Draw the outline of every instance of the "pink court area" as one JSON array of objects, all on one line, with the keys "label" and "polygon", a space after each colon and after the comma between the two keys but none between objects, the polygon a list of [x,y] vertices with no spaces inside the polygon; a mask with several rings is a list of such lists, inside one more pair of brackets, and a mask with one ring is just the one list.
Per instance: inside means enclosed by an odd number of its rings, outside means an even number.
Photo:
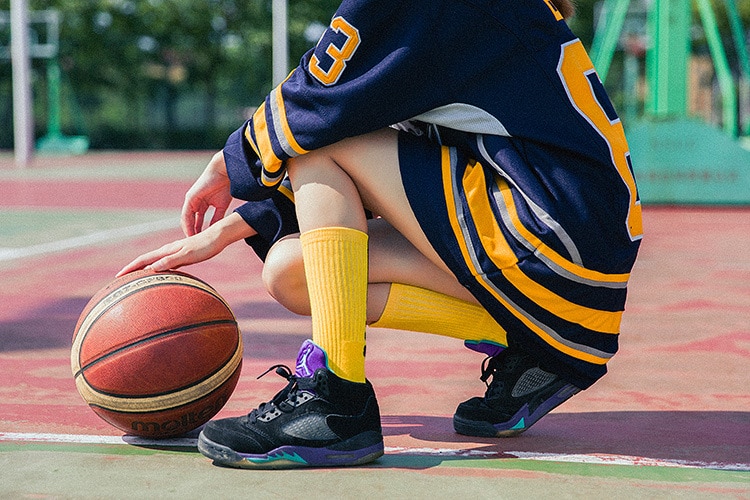
[{"label": "pink court area", "polygon": [[[743,207],[644,207],[646,235],[631,279],[619,354],[609,363],[609,373],[599,382],[562,405],[520,437],[509,439],[470,438],[453,433],[451,417],[458,403],[485,390],[479,376],[482,356],[462,348],[461,341],[411,332],[368,329],[368,377],[376,388],[383,420],[387,456],[366,470],[413,468],[441,476],[448,461],[468,477],[506,477],[512,468],[514,480],[529,475],[544,489],[543,475],[608,476],[602,472],[569,472],[529,463],[579,463],[611,468],[623,463],[633,467],[662,466],[671,471],[679,469],[725,471],[727,476],[688,480],[656,476],[652,496],[672,492],[662,481],[686,493],[717,497],[750,498],[750,374],[750,209]],[[78,396],[70,371],[70,343],[77,318],[91,296],[110,281],[119,268],[140,253],[182,236],[176,227],[140,236],[0,261],[0,364],[4,371],[0,384],[0,463],[35,449],[36,438],[55,443],[73,435],[92,442],[121,437],[122,433],[98,418]],[[272,373],[256,380],[271,364],[292,364],[301,342],[310,335],[310,319],[289,313],[271,299],[261,285],[261,263],[244,243],[237,243],[212,260],[183,269],[212,284],[232,306],[244,335],[245,349],[242,379],[219,417],[240,415],[272,397],[286,383]],[[0,210],[31,203],[25,194],[7,191],[20,183],[28,191],[31,180],[1,180]],[[119,197],[96,197],[92,185],[76,187],[89,194],[84,204],[69,193],[59,195],[58,203],[70,207],[121,203]],[[168,200],[178,207],[189,181],[161,180]],[[41,184],[39,190],[64,191],[71,185]],[[116,185],[126,191],[137,182],[121,178]],[[31,194],[35,206],[45,206],[38,194]],[[33,491],[2,486],[0,492]],[[164,202],[148,196],[151,206],[161,207]],[[179,469],[179,459],[169,454],[168,462]]]}]

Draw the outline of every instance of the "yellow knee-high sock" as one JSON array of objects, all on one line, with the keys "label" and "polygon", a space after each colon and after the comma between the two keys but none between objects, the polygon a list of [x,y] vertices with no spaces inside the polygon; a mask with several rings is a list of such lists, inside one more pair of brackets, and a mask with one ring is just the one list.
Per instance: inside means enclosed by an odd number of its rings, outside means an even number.
[{"label": "yellow knee-high sock", "polygon": [[390,328],[436,334],[474,342],[484,341],[507,347],[507,333],[484,308],[478,305],[423,288],[396,283],[392,283],[383,313],[377,321],[371,324],[372,327]]},{"label": "yellow knee-high sock", "polygon": [[368,235],[361,231],[343,227],[327,227],[308,231],[300,234],[300,240],[311,305],[312,327],[312,340],[327,353],[329,368],[339,377],[355,382],[365,382],[365,360],[364,356],[368,267]]}]

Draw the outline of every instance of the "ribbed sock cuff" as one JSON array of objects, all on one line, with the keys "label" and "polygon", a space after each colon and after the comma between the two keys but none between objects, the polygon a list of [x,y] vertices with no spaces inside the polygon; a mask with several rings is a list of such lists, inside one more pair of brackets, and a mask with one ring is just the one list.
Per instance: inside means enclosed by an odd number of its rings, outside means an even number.
[{"label": "ribbed sock cuff", "polygon": [[391,287],[384,311],[379,319],[370,325],[373,327],[388,328],[437,334],[464,340],[480,341],[484,340],[507,346],[507,333],[483,307],[437,292],[418,287],[395,283]]},{"label": "ribbed sock cuff", "polygon": [[311,304],[313,341],[326,351],[331,370],[344,379],[356,382],[365,382],[364,358],[368,268],[368,235],[362,231],[341,227],[327,227],[301,233],[300,238]]}]

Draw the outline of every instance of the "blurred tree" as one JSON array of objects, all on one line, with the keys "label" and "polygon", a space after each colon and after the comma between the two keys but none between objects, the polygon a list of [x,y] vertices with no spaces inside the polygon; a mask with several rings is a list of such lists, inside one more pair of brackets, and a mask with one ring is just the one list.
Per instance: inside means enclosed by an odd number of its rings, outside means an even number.
[{"label": "blurred tree", "polygon": [[[206,147],[204,136],[224,137],[227,127],[240,125],[245,107],[258,104],[271,88],[271,0],[30,0],[30,10],[58,9],[62,14],[59,57],[69,98],[74,95],[94,147],[120,142],[122,147],[139,146],[133,142],[160,139],[161,144],[144,144],[140,147],[169,147],[169,136],[179,135],[187,129]],[[304,35],[310,24],[327,24],[339,2],[329,0],[291,1],[289,12],[290,57],[293,65],[312,44]],[[0,69],[0,99],[10,94],[10,67],[4,63]],[[43,61],[35,61],[37,96],[44,96]],[[44,106],[37,105],[38,121],[44,121]],[[9,10],[9,0],[0,0],[0,10]],[[68,111],[64,125],[70,128],[73,121]],[[119,140],[103,139],[104,136],[119,136]],[[0,147],[8,145],[0,136]],[[3,109],[0,113],[3,117],[10,112]]]}]

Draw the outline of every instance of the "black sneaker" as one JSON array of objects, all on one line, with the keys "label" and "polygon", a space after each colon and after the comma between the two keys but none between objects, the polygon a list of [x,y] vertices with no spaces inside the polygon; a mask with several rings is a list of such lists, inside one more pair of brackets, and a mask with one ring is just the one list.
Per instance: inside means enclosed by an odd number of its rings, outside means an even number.
[{"label": "black sneaker", "polygon": [[[550,411],[581,390],[564,380],[557,375],[544,370],[533,357],[516,347],[509,347],[498,354],[486,358],[483,364],[481,379],[488,387],[484,397],[474,397],[460,404],[457,409],[453,419],[454,428],[457,433],[471,436],[490,437],[509,437],[519,434],[527,429]],[[487,383],[491,376],[491,382]]]},{"label": "black sneaker", "polygon": [[283,468],[313,466],[327,467],[366,464],[383,455],[384,449],[379,411],[374,391],[370,383],[354,383],[340,378],[327,369],[327,359],[325,351],[307,339],[300,349],[294,376],[288,366],[276,365],[276,372],[289,380],[287,386],[270,401],[262,404],[246,416],[210,421],[199,435],[198,450],[219,465],[242,468]]}]

